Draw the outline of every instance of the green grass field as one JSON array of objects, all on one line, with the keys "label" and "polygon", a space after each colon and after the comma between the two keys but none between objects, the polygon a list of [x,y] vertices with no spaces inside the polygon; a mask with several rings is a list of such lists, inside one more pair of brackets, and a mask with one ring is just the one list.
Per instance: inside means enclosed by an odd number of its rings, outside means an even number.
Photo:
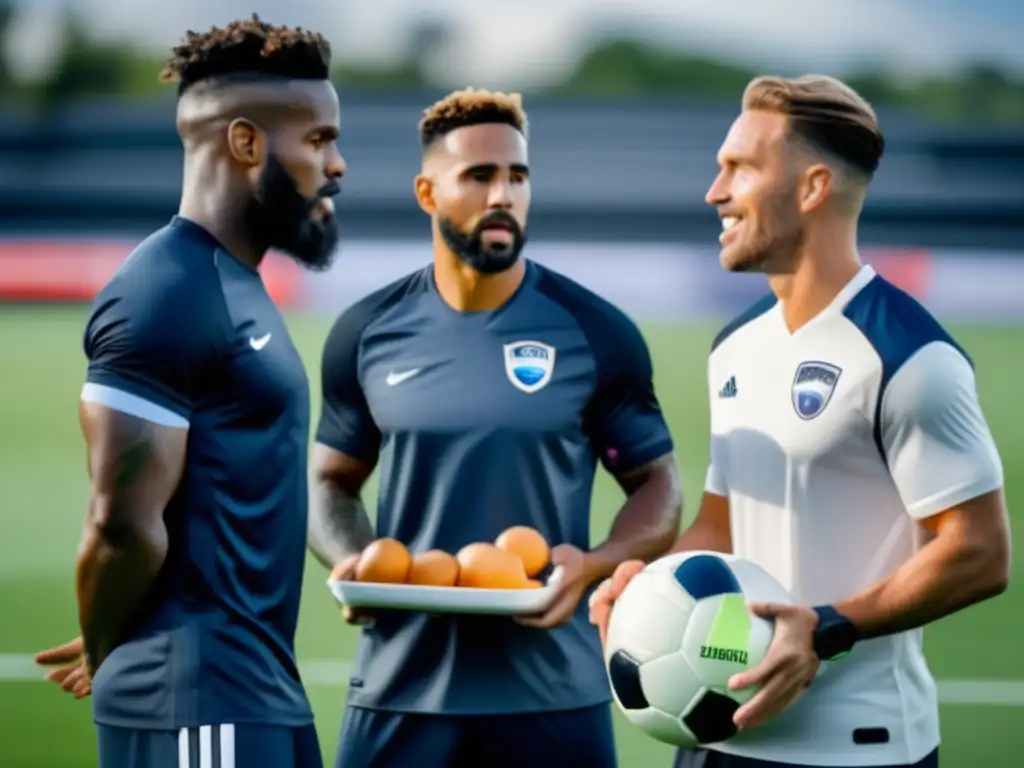
[{"label": "green grass field", "polygon": [[[84,366],[80,342],[85,314],[82,308],[0,307],[0,725],[0,765],[12,768],[77,768],[95,765],[93,733],[88,703],[76,701],[43,682],[26,657],[33,652],[76,635],[73,568],[85,496],[85,466],[75,412]],[[949,768],[998,768],[1018,765],[1024,750],[1024,653],[1013,650],[1024,634],[1024,591],[1017,582],[1002,598],[952,617],[927,631],[927,650],[935,674],[943,683],[943,765]],[[658,390],[674,433],[687,491],[686,518],[692,516],[703,478],[707,447],[705,358],[713,327],[646,327],[645,331],[653,352]],[[1024,513],[1024,422],[1020,415],[1020,384],[1024,379],[1024,329],[964,329],[958,336],[976,359],[982,398],[1003,456],[1011,504],[1017,499],[1017,522]],[[336,670],[352,656],[357,633],[343,625],[324,583],[326,573],[310,560],[298,640],[299,660],[336,660],[318,669]],[[307,674],[325,755],[332,762],[345,695],[344,687],[312,668]],[[668,764],[671,752],[619,721],[617,733],[621,762],[626,768],[651,768]],[[316,382],[315,368],[329,320],[297,317],[290,321],[296,340]],[[594,492],[593,539],[601,540],[622,498],[612,481],[602,475]]]}]

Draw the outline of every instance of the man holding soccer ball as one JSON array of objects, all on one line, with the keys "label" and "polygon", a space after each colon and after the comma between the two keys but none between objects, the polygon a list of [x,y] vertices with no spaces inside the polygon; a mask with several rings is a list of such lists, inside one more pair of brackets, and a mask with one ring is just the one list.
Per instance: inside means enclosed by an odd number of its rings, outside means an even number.
[{"label": "man holding soccer ball", "polygon": [[[860,263],[856,245],[857,222],[868,184],[883,154],[884,141],[871,107],[851,89],[830,77],[809,76],[791,80],[766,76],[750,83],[742,109],[718,155],[721,169],[706,197],[722,217],[721,262],[728,271],[765,273],[772,292],[724,328],[713,342],[708,368],[711,409],[711,457],[702,504],[692,525],[680,536],[674,551],[711,550],[738,555],[759,565],[788,589],[794,604],[751,605],[751,612],[774,621],[774,636],[764,661],[730,679],[730,689],[758,688],[733,717],[741,733],[724,742],[677,753],[676,768],[746,768],[756,766],[938,766],[939,722],[936,689],[922,651],[922,626],[1005,591],[1011,559],[1001,462],[979,404],[971,359],[920,304]],[[592,595],[591,618],[605,635],[614,602],[644,563],[625,563]],[[835,660],[819,675],[821,662]]]}]

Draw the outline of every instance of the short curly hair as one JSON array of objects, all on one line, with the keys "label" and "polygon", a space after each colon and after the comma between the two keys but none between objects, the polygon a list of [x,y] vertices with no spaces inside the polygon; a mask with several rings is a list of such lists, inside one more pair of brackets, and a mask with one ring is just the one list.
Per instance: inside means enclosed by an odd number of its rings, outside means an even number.
[{"label": "short curly hair", "polygon": [[214,27],[204,33],[188,31],[184,42],[176,47],[160,74],[161,82],[177,82],[180,95],[197,83],[205,80],[270,77],[313,80],[328,79],[330,71],[331,46],[321,34],[307,30],[267,24],[254,13],[251,19],[234,21],[222,28]]},{"label": "short curly hair", "polygon": [[451,93],[424,110],[419,126],[421,149],[426,152],[438,139],[459,128],[474,125],[496,123],[509,125],[524,135],[528,135],[528,123],[526,114],[523,108],[521,95],[466,88]]}]

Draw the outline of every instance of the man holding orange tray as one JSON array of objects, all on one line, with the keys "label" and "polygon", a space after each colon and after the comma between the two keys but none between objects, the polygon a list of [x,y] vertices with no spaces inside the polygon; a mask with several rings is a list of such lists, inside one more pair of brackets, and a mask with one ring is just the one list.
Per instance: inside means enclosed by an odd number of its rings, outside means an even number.
[{"label": "man holding orange tray", "polygon": [[[558,567],[561,577],[546,608],[537,615],[509,617],[378,610],[362,632],[336,766],[583,766],[602,768],[616,765],[607,681],[598,634],[588,621],[585,595],[623,560],[655,558],[666,552],[679,531],[681,495],[672,442],[653,389],[650,354],[636,326],[617,308],[562,275],[522,258],[530,196],[526,118],[518,96],[469,90],[456,92],[426,110],[420,128],[423,168],[414,185],[419,205],[432,218],[433,263],[365,298],[341,313],[324,344],[322,370],[323,407],[316,438],[310,529],[310,548],[337,578],[432,583],[453,577],[460,588],[533,586]],[[599,460],[618,480],[628,496],[605,543],[589,548],[592,486]],[[360,501],[361,488],[379,463],[381,485],[375,531]],[[360,614],[346,607],[347,619],[359,622]]]}]

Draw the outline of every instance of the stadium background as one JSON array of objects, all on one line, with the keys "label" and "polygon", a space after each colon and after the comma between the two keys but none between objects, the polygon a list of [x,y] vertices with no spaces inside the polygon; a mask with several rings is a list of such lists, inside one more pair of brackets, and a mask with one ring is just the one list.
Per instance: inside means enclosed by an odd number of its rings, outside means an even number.
[{"label": "stadium background", "polygon": [[[94,766],[89,707],[42,683],[29,655],[76,634],[72,568],[86,490],[83,454],[74,411],[84,363],[80,343],[87,302],[139,239],[175,212],[182,154],[173,129],[173,98],[154,78],[164,52],[185,28],[221,23],[255,8],[270,21],[324,28],[335,39],[343,112],[342,149],[350,168],[339,205],[346,237],[336,270],[310,277],[273,256],[263,270],[315,379],[319,349],[331,318],[357,297],[429,259],[428,229],[410,194],[417,161],[415,126],[420,110],[450,87],[469,85],[524,89],[530,118],[534,195],[528,255],[565,272],[617,302],[640,321],[654,354],[657,385],[677,441],[691,518],[708,450],[704,358],[715,327],[765,290],[761,277],[723,275],[716,260],[717,220],[701,201],[714,171],[714,152],[735,112],[741,88],[753,71],[823,71],[847,77],[877,104],[890,147],[865,212],[862,234],[867,259],[947,321],[976,360],[983,402],[1002,450],[1011,505],[1024,494],[1024,424],[1020,408],[1024,361],[1024,59],[1006,33],[1024,14],[1014,3],[899,0],[883,6],[845,1],[783,4],[809,26],[795,32],[773,18],[737,25],[734,2],[715,12],[687,2],[634,1],[636,19],[593,13],[572,0],[502,10],[493,24],[462,0],[411,5],[398,0],[323,12],[308,2],[224,2],[216,13],[190,1],[162,7],[145,0],[122,13],[108,0],[80,0],[74,3],[0,3],[0,488],[0,766]],[[1007,595],[928,629],[926,645],[943,699],[944,766],[1017,766],[1024,749],[1024,663],[1021,651],[1023,592],[1016,583]],[[333,752],[356,633],[342,625],[317,565],[309,563],[298,646],[327,756]],[[619,723],[619,748],[624,767],[666,765],[669,751]],[[604,476],[594,494],[594,538],[601,539],[621,499]],[[544,13],[558,30],[587,28],[585,41],[550,40]],[[401,53],[375,57],[367,40],[393,40]],[[930,38],[912,43],[910,29]],[[665,30],[685,30],[667,41]]]}]

